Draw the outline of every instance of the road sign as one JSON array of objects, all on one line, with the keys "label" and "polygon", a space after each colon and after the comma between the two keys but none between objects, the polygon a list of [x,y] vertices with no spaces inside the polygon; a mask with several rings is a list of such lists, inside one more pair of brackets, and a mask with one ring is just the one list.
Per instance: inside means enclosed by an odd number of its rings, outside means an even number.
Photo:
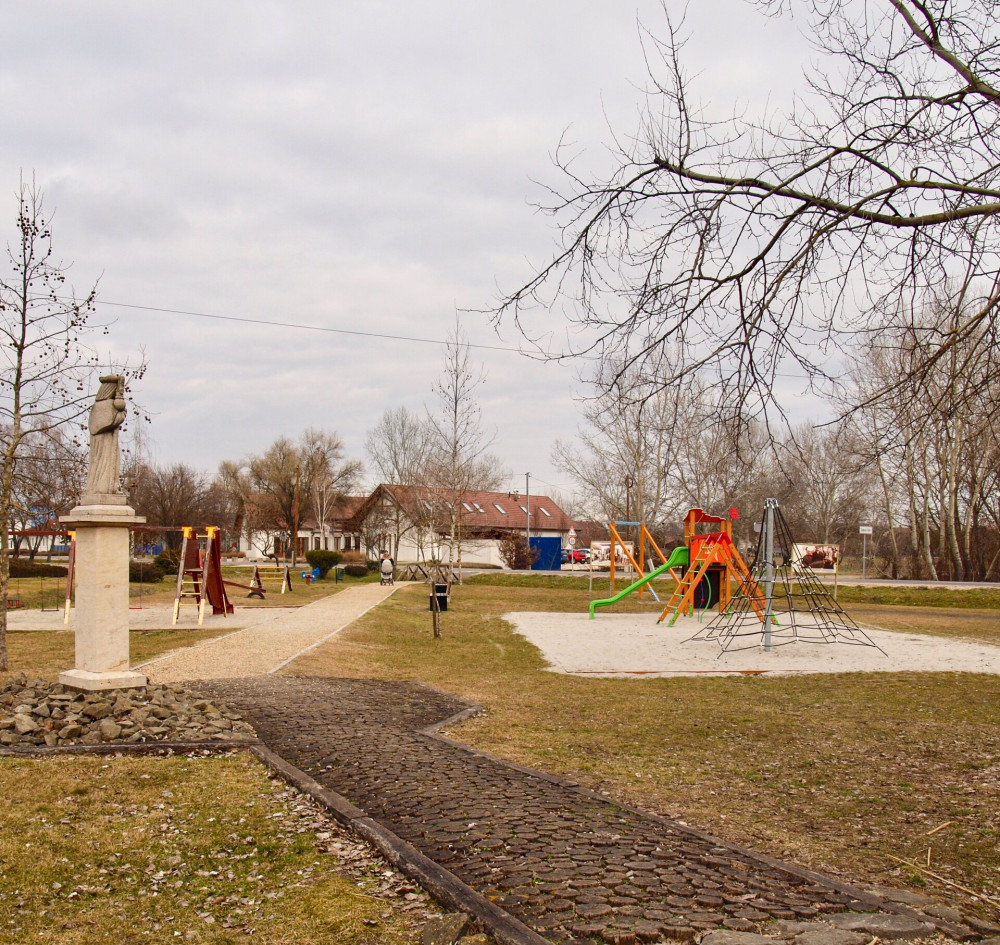
[{"label": "road sign", "polygon": [[859,535],[873,535],[873,530],[872,526],[868,525],[861,525],[859,528]]}]

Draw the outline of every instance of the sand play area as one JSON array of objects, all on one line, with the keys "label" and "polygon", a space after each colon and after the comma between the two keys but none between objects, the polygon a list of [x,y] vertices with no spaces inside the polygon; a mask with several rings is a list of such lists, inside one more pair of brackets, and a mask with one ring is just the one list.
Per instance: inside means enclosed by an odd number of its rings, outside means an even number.
[{"label": "sand play area", "polygon": [[656,623],[656,614],[599,614],[592,621],[586,613],[521,612],[505,614],[517,631],[538,647],[554,672],[599,676],[648,676],[657,677],[703,675],[934,671],[1000,674],[1000,647],[927,635],[865,629],[865,633],[879,648],[857,644],[792,642],[764,652],[759,645],[747,649],[723,652],[718,641],[688,640],[704,626],[695,618],[679,617],[674,627]]}]

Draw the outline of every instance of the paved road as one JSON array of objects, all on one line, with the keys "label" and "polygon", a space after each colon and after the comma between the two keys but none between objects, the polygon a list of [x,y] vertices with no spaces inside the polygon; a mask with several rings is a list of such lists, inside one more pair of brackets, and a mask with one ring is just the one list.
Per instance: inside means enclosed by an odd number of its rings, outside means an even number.
[{"label": "paved road", "polygon": [[847,928],[863,920],[868,937],[843,938],[844,945],[879,934],[884,938],[930,933],[930,929],[895,914],[862,919],[844,910],[873,911],[879,901],[862,901],[832,882],[722,844],[678,825],[624,809],[570,785],[479,754],[422,731],[468,707],[460,700],[414,683],[274,676],[213,681],[198,686],[242,711],[271,750],[350,801],[536,931],[556,942],[593,938],[610,942],[692,940],[699,931],[722,928],[751,931],[772,920],[844,919]]}]

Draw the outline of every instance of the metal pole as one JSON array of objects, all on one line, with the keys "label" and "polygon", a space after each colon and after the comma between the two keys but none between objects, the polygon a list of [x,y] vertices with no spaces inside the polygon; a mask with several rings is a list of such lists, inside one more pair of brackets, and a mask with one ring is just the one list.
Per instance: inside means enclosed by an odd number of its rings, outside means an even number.
[{"label": "metal pole", "polygon": [[866,552],[867,534],[863,534],[862,572],[862,579],[864,580],[866,576]]},{"label": "metal pole", "polygon": [[772,498],[768,498],[765,503],[764,542],[764,572],[765,594],[764,637],[764,652],[771,652],[771,624],[773,600],[774,568],[774,509],[778,503]]},{"label": "metal pole", "polygon": [[526,485],[525,501],[526,521],[526,537],[530,545],[530,487],[529,485],[530,473],[525,473]]}]

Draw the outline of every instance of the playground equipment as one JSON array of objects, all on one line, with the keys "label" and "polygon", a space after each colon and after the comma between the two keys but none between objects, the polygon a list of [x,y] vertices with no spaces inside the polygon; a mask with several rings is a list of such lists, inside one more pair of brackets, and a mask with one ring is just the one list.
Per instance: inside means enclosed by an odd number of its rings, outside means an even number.
[{"label": "playground equipment", "polygon": [[[682,578],[678,570],[686,568],[689,563],[689,549],[686,545],[673,549],[669,558],[665,556],[643,522],[607,522],[611,536],[610,559],[610,572],[611,594],[608,598],[592,601],[589,609],[592,620],[597,607],[612,605],[632,593],[637,591],[641,599],[643,591],[653,579],[668,572],[679,586]],[[637,572],[644,575],[619,592],[615,593],[615,566],[616,546],[620,547],[623,555],[630,561]],[[638,562],[630,551],[628,545],[622,540],[618,531],[618,526],[639,526]],[[647,542],[659,557],[661,564],[648,574],[645,574],[645,551]],[[649,586],[648,589],[656,601],[660,600],[653,587]]]},{"label": "playground equipment", "polygon": [[[732,524],[738,517],[737,509],[731,508],[729,518],[712,515],[697,507],[686,512],[684,520],[684,551],[677,555],[678,567],[687,556],[685,569],[657,622],[661,622],[669,616],[668,625],[672,626],[681,613],[692,613],[695,608],[705,610],[715,605],[721,614],[729,606],[732,581],[741,585],[746,581],[753,607],[763,615],[763,597],[754,591],[756,586],[749,578],[749,570],[732,540]],[[719,529],[706,532],[698,530],[703,525],[717,525]]]},{"label": "playground equipment", "polygon": [[[658,557],[661,565],[666,563],[667,559],[646,527],[645,522],[619,521],[610,521],[606,523],[611,539],[609,551],[609,573],[611,592],[615,597],[617,559],[619,548],[623,558],[627,560],[638,575],[645,575],[646,548],[649,544]],[[634,527],[638,529],[638,538],[634,549],[630,549],[629,543],[623,540],[618,530],[619,526],[624,527]],[[638,589],[640,598],[648,582],[641,579],[626,589],[626,594]],[[660,601],[654,589],[650,586],[648,589],[655,599]],[[632,553],[636,550],[637,554]]]},{"label": "playground equipment", "polygon": [[[667,561],[627,587],[608,598],[591,601],[589,608],[590,619],[594,619],[596,607],[607,606],[617,603],[626,596],[637,591],[641,592],[644,587],[655,578],[666,572],[671,571],[674,565]],[[649,590],[655,595],[655,591],[650,586]]]},{"label": "playground equipment", "polygon": [[720,653],[758,646],[770,652],[774,646],[797,642],[828,643],[837,642],[874,647],[884,654],[883,650],[850,618],[811,569],[793,565],[791,533],[775,499],[767,498],[752,566],[742,575],[737,592],[711,621],[689,639],[717,641],[721,647]]},{"label": "playground equipment", "polygon": [[257,565],[253,565],[249,585],[229,581],[225,582],[231,586],[241,587],[250,591],[247,597],[257,597],[263,600],[269,591],[282,594],[292,591],[290,566],[286,565],[262,569]]},{"label": "playground equipment", "polygon": [[[227,583],[222,576],[220,543],[218,538],[219,528],[207,527],[205,536],[197,536],[193,527],[184,527],[177,581],[172,624],[177,624],[182,598],[193,597],[198,607],[198,625],[202,626],[208,603],[212,604],[213,614],[229,615],[235,611],[227,595],[225,587]],[[203,538],[205,545],[204,555],[199,542],[199,537]]]}]

